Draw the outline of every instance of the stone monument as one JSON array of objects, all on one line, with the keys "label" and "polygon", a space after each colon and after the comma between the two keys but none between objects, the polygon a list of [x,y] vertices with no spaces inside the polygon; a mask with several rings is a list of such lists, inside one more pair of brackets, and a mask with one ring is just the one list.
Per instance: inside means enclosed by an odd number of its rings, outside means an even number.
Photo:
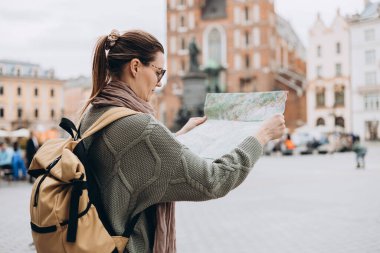
[{"label": "stone monument", "polygon": [[203,110],[206,94],[206,81],[207,75],[199,70],[198,54],[201,54],[194,37],[189,44],[188,50],[189,52],[189,71],[182,77],[183,83],[183,94],[182,107],[177,117],[177,122],[179,126],[183,122],[187,123],[187,119],[182,118],[186,116],[187,118],[199,116],[203,116]]}]

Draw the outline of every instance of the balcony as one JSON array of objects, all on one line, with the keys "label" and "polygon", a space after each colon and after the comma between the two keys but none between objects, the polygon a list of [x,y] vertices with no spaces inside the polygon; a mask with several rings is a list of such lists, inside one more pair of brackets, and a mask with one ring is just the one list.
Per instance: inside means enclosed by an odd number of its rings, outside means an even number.
[{"label": "balcony", "polygon": [[361,95],[363,95],[373,93],[379,93],[380,91],[380,86],[379,84],[377,85],[363,85],[357,88],[357,92]]}]

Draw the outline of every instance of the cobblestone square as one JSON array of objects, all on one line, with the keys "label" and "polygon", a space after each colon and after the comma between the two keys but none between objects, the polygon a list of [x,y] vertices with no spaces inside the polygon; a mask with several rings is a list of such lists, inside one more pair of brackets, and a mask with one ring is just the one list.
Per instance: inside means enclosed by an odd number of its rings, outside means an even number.
[{"label": "cobblestone square", "polygon": [[[355,169],[354,153],[338,153],[331,155],[316,155],[287,157],[275,156],[261,158],[246,181],[224,198],[212,201],[195,203],[187,202],[177,203],[177,244],[179,253],[196,252],[299,253],[380,253],[380,145],[370,145],[367,160],[367,167],[363,170]],[[32,241],[29,222],[29,201],[31,185],[27,183],[15,182],[10,183],[1,181],[0,186],[0,253],[16,252],[29,253],[35,251],[28,246]]]}]

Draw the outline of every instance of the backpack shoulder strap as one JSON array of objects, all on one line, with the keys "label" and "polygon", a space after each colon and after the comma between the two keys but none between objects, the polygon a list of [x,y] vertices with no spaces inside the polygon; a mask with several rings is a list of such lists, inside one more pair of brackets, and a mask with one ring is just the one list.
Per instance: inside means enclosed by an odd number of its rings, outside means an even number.
[{"label": "backpack shoulder strap", "polygon": [[122,107],[114,107],[104,113],[86,130],[81,137],[81,139],[85,139],[85,138],[90,136],[115,121],[121,118],[139,113],[135,111],[128,108]]},{"label": "backpack shoulder strap", "polygon": [[[113,122],[124,117],[140,113],[125,107],[115,107],[110,109],[101,115],[83,134],[80,138],[82,140],[94,134]],[[88,183],[94,180],[87,180],[88,184],[89,195],[90,199],[95,206],[98,212],[98,214],[104,225],[106,229],[111,235],[115,235],[115,233],[107,220],[106,216],[104,214],[105,212],[101,206],[99,196],[100,196],[99,191],[96,186]],[[85,146],[81,140],[75,148],[74,152],[83,164],[85,168],[86,172],[87,179],[94,177],[90,168],[91,166],[85,151]],[[124,231],[123,236],[130,236],[134,228],[141,213],[139,213],[129,222],[126,223],[127,229]]]}]

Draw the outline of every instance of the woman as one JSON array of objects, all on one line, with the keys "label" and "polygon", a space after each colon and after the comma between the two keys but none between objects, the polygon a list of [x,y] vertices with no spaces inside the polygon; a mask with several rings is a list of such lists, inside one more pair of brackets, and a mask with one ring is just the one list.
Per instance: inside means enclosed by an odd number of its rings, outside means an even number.
[{"label": "woman", "polygon": [[[261,155],[263,146],[267,141],[281,137],[285,128],[283,116],[277,115],[266,122],[261,130],[253,136],[248,137],[230,153],[223,156],[209,164],[177,141],[174,134],[154,118],[153,109],[148,102],[156,87],[161,87],[161,79],[164,74],[164,48],[152,35],[142,31],[130,31],[121,35],[116,31],[112,31],[110,35],[101,37],[96,46],[93,62],[93,87],[91,96],[83,110],[92,105],[81,121],[81,134],[85,131],[96,119],[111,107],[116,106],[126,107],[141,113],[121,119],[108,126],[97,135],[84,142],[91,163],[92,181],[99,192],[96,206],[100,216],[106,227],[111,234],[121,235],[125,229],[125,224],[139,213],[141,214],[127,245],[127,252],[175,252],[175,240],[174,201],[202,201],[222,197],[241,183],[247,176],[250,169]],[[205,121],[205,118],[192,118],[176,135],[183,134]]]}]

